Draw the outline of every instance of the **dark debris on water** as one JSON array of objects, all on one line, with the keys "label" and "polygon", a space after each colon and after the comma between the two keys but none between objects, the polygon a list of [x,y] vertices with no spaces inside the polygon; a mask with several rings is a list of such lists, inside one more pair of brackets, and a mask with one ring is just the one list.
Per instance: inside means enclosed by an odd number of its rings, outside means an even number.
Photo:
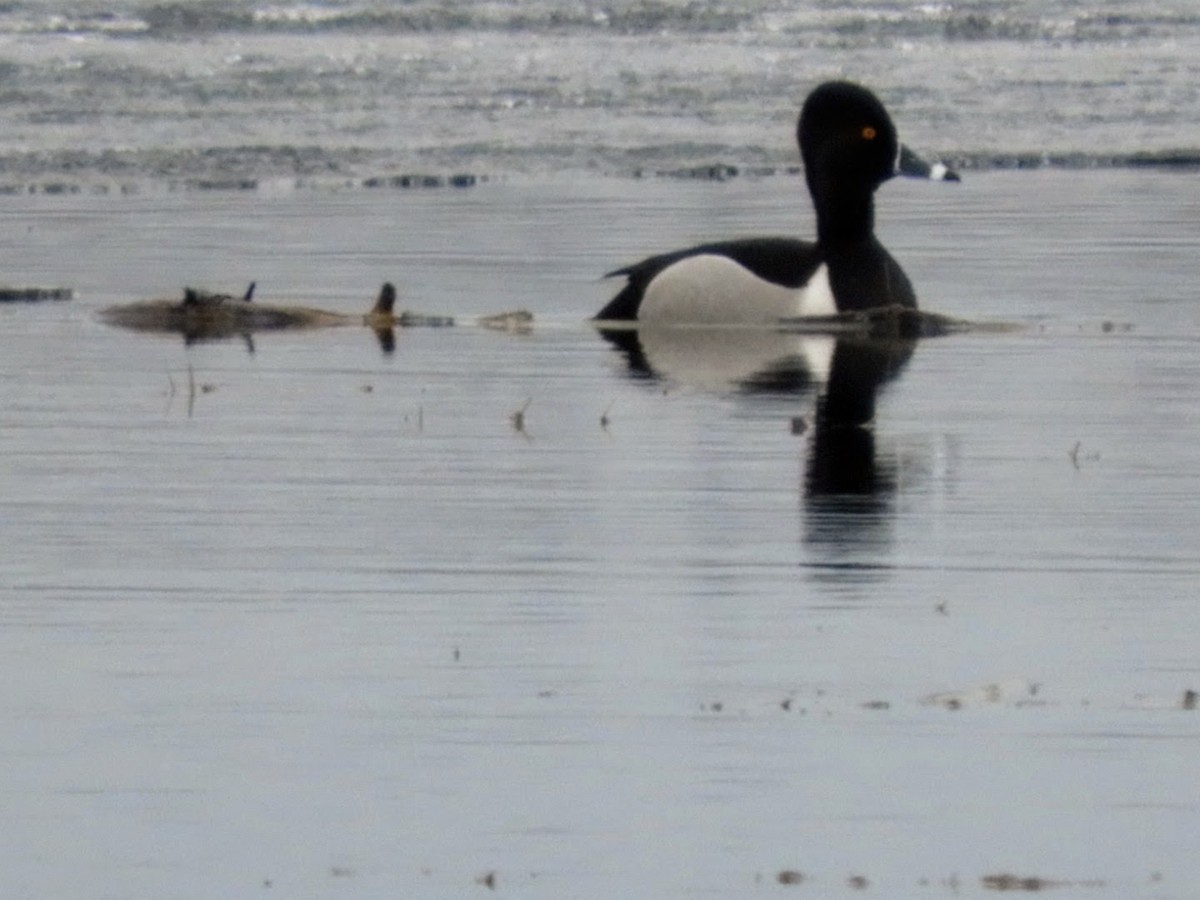
[{"label": "dark debris on water", "polygon": [[362,181],[362,186],[369,189],[386,188],[397,188],[401,189],[455,187],[460,188],[472,187],[481,181],[487,181],[485,177],[467,173],[460,173],[447,176],[437,175],[405,174],[393,176],[378,176],[367,178]]},{"label": "dark debris on water", "polygon": [[[150,159],[141,167],[136,159],[126,159],[120,167],[109,164],[103,155],[64,162],[56,157],[27,154],[30,158],[0,157],[0,195],[132,194],[157,183],[173,191],[253,191],[289,178],[296,189],[421,189],[470,188],[497,178],[480,172],[404,172],[396,174],[351,174],[359,166],[329,159],[324,166],[306,159],[294,161],[280,147],[275,155],[260,147],[257,154],[244,152],[245,148],[209,151],[210,156],[172,160],[158,165]],[[1169,171],[1200,171],[1200,148],[1178,148],[1113,154],[1085,152],[955,151],[930,155],[958,171],[1153,169]],[[610,170],[609,175],[639,179],[724,182],[736,179],[792,178],[803,174],[799,165],[742,165],[735,162],[717,161],[658,168],[635,166]]]},{"label": "dark debris on water", "polygon": [[[97,173],[95,181],[84,176],[77,180],[38,180],[0,182],[0,195],[11,196],[26,195],[67,196],[83,194],[105,195],[112,194],[137,194],[157,183],[173,192],[254,192],[276,180],[270,176],[265,180],[252,175],[219,175],[158,179],[152,174],[112,183],[104,173]],[[455,188],[465,189],[490,181],[489,176],[475,173],[406,173],[394,175],[377,175],[354,179],[296,176],[292,186],[298,189],[320,190],[329,188],[396,189],[405,190]]]},{"label": "dark debris on water", "polygon": [[71,288],[49,288],[22,286],[16,287],[0,286],[0,302],[23,303],[32,303],[48,301],[64,301],[73,299],[74,293]]}]

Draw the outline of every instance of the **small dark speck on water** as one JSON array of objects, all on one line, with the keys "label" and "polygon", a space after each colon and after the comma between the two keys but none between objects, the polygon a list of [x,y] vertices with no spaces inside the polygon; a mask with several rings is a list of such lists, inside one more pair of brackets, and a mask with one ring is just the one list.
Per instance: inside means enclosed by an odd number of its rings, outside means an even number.
[{"label": "small dark speck on water", "polygon": [[1196,690],[1189,689],[1184,692],[1181,705],[1182,709],[1190,711],[1197,708],[1198,695]]},{"label": "small dark speck on water", "polygon": [[1082,441],[1076,441],[1072,448],[1068,453],[1068,455],[1074,468],[1079,471],[1081,460],[1094,462],[1100,460],[1100,454],[1095,452],[1081,456],[1082,445]]},{"label": "small dark speck on water", "polygon": [[488,872],[476,879],[477,883],[486,887],[490,890],[495,890],[497,880],[495,871],[488,871]]},{"label": "small dark speck on water", "polygon": [[603,429],[607,430],[610,423],[609,413],[615,403],[615,399],[605,408],[600,417],[600,424]]},{"label": "small dark speck on water", "polygon": [[514,429],[519,432],[524,433],[526,424],[525,415],[532,402],[532,398],[528,398],[521,408],[510,415],[510,420]]},{"label": "small dark speck on water", "polygon": [[777,882],[782,885],[794,885],[802,883],[805,879],[805,874],[796,870],[781,870],[776,877]]}]

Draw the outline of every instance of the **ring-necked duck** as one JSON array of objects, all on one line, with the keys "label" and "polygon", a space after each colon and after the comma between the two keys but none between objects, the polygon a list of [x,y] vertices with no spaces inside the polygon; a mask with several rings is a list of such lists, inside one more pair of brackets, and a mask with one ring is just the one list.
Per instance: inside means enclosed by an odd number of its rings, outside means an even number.
[{"label": "ring-necked duck", "polygon": [[916,297],[908,277],[874,236],[873,192],[895,174],[958,181],[958,176],[941,164],[930,166],[898,141],[894,125],[881,102],[866,88],[847,82],[828,82],[817,87],[807,98],[799,119],[797,136],[817,220],[817,242],[778,237],[753,238],[706,244],[650,258],[608,274],[627,277],[627,283],[595,319],[690,324],[773,324],[783,318],[826,315],[889,306],[916,307]]}]

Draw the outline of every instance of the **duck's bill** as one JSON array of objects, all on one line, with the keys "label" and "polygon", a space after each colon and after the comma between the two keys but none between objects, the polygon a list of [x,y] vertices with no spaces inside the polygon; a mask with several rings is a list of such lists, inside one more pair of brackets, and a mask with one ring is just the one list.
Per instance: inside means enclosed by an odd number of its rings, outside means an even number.
[{"label": "duck's bill", "polygon": [[956,172],[940,162],[928,163],[905,145],[901,144],[896,167],[896,173],[901,175],[939,181],[960,181],[960,177]]}]

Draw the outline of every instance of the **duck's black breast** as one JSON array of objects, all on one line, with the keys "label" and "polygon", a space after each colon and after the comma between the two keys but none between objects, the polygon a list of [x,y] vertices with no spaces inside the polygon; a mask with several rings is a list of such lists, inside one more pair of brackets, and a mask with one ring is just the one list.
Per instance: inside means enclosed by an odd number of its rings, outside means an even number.
[{"label": "duck's black breast", "polygon": [[913,285],[899,264],[874,236],[860,245],[841,246],[835,245],[823,248],[822,256],[829,266],[830,287],[839,312],[852,312],[877,308],[896,306],[916,308],[917,300]]},{"label": "duck's black breast", "polygon": [[654,279],[671,267],[691,258],[702,256],[718,256],[731,260],[762,281],[788,289],[801,289],[813,276],[823,261],[821,251],[814,243],[783,237],[761,237],[710,243],[650,257],[632,265],[609,272],[605,277],[625,277],[628,281],[622,290],[594,317],[598,320],[636,320],[646,289]]}]

